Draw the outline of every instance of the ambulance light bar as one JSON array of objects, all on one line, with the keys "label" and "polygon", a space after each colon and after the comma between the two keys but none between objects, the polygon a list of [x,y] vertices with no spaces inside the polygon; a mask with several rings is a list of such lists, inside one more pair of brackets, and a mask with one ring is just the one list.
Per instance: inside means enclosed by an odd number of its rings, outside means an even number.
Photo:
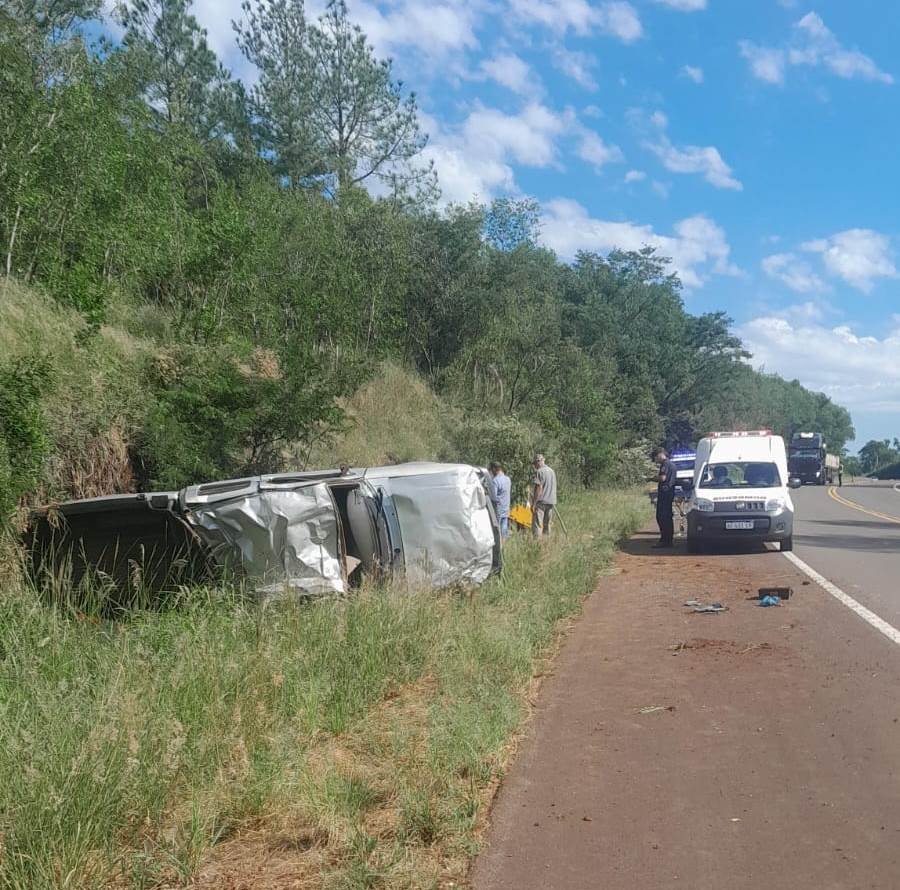
[{"label": "ambulance light bar", "polygon": [[766,429],[762,430],[742,431],[723,431],[711,432],[708,437],[712,438],[741,437],[764,437],[773,435],[771,430]]}]

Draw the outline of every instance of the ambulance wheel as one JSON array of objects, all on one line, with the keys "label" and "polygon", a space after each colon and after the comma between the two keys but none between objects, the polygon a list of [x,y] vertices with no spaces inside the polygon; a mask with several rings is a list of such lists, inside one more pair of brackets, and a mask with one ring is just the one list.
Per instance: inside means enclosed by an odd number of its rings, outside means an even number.
[{"label": "ambulance wheel", "polygon": [[700,554],[702,551],[702,545],[700,541],[696,539],[688,538],[687,543],[687,550],[689,554],[696,555]]}]

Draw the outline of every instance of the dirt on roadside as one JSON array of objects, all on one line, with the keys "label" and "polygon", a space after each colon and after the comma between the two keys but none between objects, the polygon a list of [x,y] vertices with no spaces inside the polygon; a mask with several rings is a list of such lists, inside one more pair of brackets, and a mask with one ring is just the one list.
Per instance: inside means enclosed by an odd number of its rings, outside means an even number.
[{"label": "dirt on roadside", "polygon": [[[614,890],[783,888],[787,890],[894,888],[900,884],[900,650],[806,578],[776,552],[688,556],[679,549],[665,556],[651,550],[652,536],[642,535],[629,542],[567,639],[552,675],[543,684],[530,734],[495,803],[487,847],[471,874],[474,890]],[[766,587],[789,587],[793,594],[778,606],[760,608],[757,591]],[[721,602],[726,611],[697,614],[684,605],[686,601]]]}]

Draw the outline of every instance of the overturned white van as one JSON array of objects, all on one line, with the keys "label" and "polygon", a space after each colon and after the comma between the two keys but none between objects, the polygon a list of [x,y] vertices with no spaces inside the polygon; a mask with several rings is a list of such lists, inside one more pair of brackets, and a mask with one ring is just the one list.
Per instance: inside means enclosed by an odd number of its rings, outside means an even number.
[{"label": "overturned white van", "polygon": [[27,534],[30,570],[35,582],[78,585],[93,579],[118,588],[127,602],[129,588],[164,590],[234,574],[266,597],[342,593],[365,577],[401,576],[414,585],[446,586],[457,583],[479,584],[501,568],[500,530],[488,495],[486,471],[468,465],[415,463],[365,469],[266,475],[195,485],[176,492],[119,495],[65,503],[34,512]]},{"label": "overturned white van", "polygon": [[693,489],[687,507],[687,544],[690,552],[699,552],[705,542],[733,542],[738,541],[779,542],[782,551],[793,550],[793,523],[794,507],[790,494],[786,449],[783,439],[767,430],[713,433],[699,442],[696,453]]}]

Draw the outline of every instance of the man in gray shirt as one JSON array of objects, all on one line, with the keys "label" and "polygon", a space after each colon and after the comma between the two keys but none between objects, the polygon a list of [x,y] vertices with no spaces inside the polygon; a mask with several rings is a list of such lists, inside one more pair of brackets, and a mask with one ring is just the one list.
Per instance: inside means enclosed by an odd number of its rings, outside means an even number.
[{"label": "man in gray shirt", "polygon": [[553,469],[546,465],[543,454],[537,454],[534,459],[533,464],[535,473],[532,482],[532,532],[535,537],[549,536],[551,527],[551,517],[557,502],[557,484],[556,475]]}]

